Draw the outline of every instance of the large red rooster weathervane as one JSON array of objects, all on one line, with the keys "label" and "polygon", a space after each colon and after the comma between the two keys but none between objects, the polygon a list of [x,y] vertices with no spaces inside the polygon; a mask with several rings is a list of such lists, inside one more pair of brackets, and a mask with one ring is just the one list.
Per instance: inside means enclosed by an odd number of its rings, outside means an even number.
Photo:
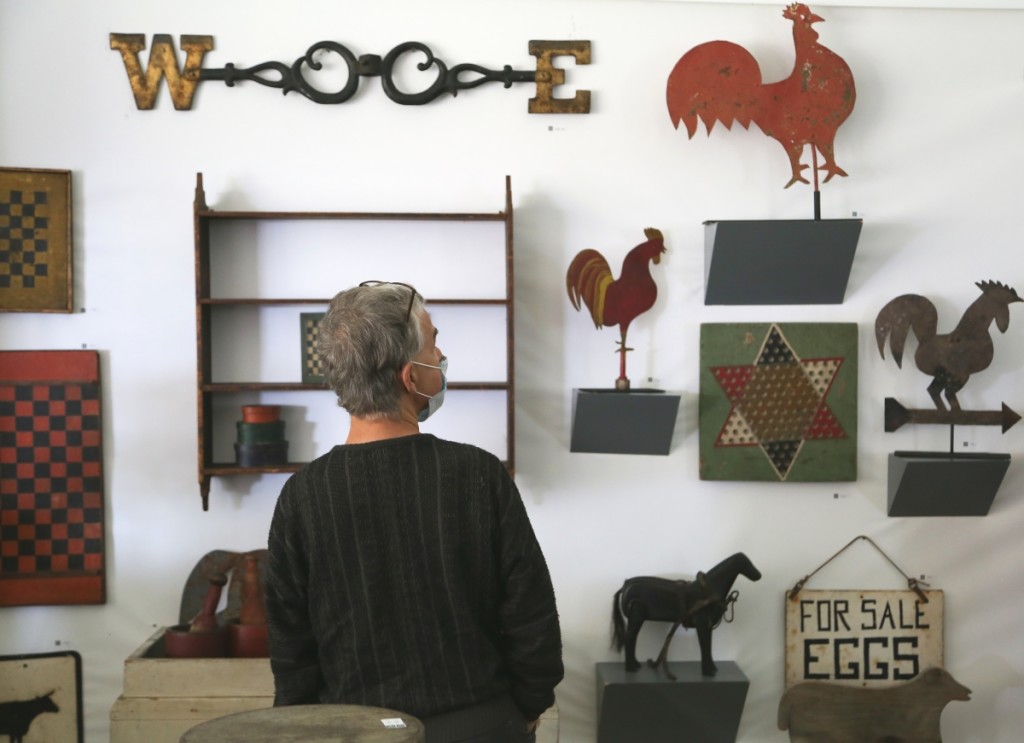
[{"label": "large red rooster weathervane", "polygon": [[667,87],[668,110],[674,126],[685,123],[690,139],[696,131],[698,118],[703,122],[709,135],[715,123],[720,121],[729,130],[735,120],[746,129],[753,122],[768,136],[778,141],[786,151],[793,172],[786,188],[798,182],[809,183],[802,173],[808,166],[800,162],[805,145],[810,145],[813,167],[814,189],[818,193],[818,152],[824,157],[825,183],[837,175],[848,175],[835,161],[834,140],[837,130],[853,110],[856,96],[853,75],[843,59],[819,43],[812,24],[825,20],[801,3],[794,3],[784,8],[783,17],[792,21],[796,57],[793,71],[785,80],[764,84],[758,62],[745,48],[727,41],[712,41],[693,48],[680,59],[669,76]]},{"label": "large red rooster weathervane", "polygon": [[999,411],[962,411],[957,395],[972,375],[989,367],[994,357],[994,347],[989,328],[993,321],[1001,332],[1006,332],[1009,324],[1009,306],[1022,300],[1014,289],[999,282],[983,281],[976,284],[983,294],[969,306],[956,327],[948,334],[937,334],[938,315],[934,304],[925,297],[914,294],[900,295],[885,305],[876,318],[875,333],[879,351],[884,359],[887,340],[895,363],[901,367],[907,335],[912,331],[919,342],[913,359],[920,371],[934,378],[927,388],[936,410],[915,410],[906,408],[892,397],[885,400],[885,430],[891,433],[907,423],[929,424],[1000,425],[1004,433],[1021,418],[1004,403]]},{"label": "large red rooster weathervane", "polygon": [[582,250],[573,258],[567,273],[566,282],[569,298],[575,309],[580,310],[582,300],[589,310],[596,327],[619,325],[620,331],[619,347],[617,351],[620,355],[620,373],[614,386],[618,390],[629,390],[630,382],[626,374],[626,353],[631,350],[626,345],[627,332],[631,322],[652,307],[657,297],[657,287],[650,273],[649,263],[659,264],[662,253],[666,252],[662,233],[653,227],[644,230],[647,241],[635,247],[626,254],[618,280],[613,278],[608,262],[598,251],[591,249]]}]

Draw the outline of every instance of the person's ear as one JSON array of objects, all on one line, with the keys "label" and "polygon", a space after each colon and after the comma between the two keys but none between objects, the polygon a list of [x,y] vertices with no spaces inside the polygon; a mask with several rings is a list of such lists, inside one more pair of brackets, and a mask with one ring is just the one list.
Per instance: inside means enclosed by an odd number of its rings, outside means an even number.
[{"label": "person's ear", "polygon": [[415,365],[408,361],[400,370],[399,375],[402,384],[405,390],[409,392],[416,392]]}]

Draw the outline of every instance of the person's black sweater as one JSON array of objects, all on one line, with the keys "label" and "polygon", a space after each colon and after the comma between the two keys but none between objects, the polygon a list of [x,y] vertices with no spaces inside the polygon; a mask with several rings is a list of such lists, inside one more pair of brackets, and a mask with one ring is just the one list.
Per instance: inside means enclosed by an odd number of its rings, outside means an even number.
[{"label": "person's black sweater", "polygon": [[392,708],[423,718],[510,694],[526,720],[535,719],[554,702],[554,688],[563,677],[560,630],[550,575],[516,486],[498,458],[478,448],[423,434],[365,444],[338,446],[288,479],[277,503],[269,534],[269,561],[265,589],[276,704],[343,703]]}]

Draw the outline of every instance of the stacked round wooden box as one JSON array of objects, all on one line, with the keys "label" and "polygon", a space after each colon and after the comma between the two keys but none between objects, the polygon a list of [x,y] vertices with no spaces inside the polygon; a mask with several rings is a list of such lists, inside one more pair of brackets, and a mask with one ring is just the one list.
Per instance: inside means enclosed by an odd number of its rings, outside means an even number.
[{"label": "stacked round wooden box", "polygon": [[285,423],[280,418],[280,405],[247,405],[242,407],[242,420],[237,422],[237,439],[235,444],[236,460],[240,466],[250,466],[254,467],[285,464],[287,460],[288,441],[284,438]]}]

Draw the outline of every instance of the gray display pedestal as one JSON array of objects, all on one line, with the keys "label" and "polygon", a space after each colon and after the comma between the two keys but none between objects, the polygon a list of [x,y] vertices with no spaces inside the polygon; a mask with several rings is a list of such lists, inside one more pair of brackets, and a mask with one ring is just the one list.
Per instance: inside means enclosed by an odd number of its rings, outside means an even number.
[{"label": "gray display pedestal", "polygon": [[754,305],[839,304],[843,302],[863,221],[859,219],[835,220],[750,220],[705,222],[705,305]]},{"label": "gray display pedestal", "polygon": [[749,680],[734,661],[717,661],[718,673],[713,677],[702,677],[699,662],[668,662],[669,669],[678,680],[672,681],[660,670],[644,665],[637,672],[626,672],[624,662],[596,663],[598,730],[597,743],[735,743],[749,684]]},{"label": "gray display pedestal", "polygon": [[680,395],[654,389],[645,389],[622,391],[611,389],[573,389],[571,452],[668,455],[670,449],[680,399]]},{"label": "gray display pedestal", "polygon": [[1010,454],[920,452],[898,451],[889,455],[888,476],[888,516],[986,516],[1010,464]]}]

